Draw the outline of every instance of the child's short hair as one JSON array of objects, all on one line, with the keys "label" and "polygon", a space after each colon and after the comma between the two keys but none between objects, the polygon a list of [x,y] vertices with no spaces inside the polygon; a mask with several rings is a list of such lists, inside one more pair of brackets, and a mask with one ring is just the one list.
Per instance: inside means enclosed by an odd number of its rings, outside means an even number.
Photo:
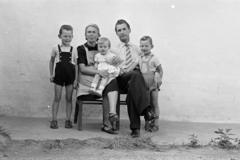
[{"label": "child's short hair", "polygon": [[140,42],[143,41],[149,40],[150,44],[153,45],[152,38],[149,36],[143,36],[140,40]]},{"label": "child's short hair", "polygon": [[73,31],[73,27],[70,25],[62,25],[59,31],[59,35],[63,34],[62,33],[62,30]]},{"label": "child's short hair", "polygon": [[125,23],[127,25],[128,29],[130,29],[130,25],[129,24],[126,20],[121,19],[117,21],[115,25],[115,31],[117,34],[117,25],[120,25]]},{"label": "child's short hair", "polygon": [[105,37],[101,37],[98,41],[99,46],[100,45],[104,43],[104,42],[108,42],[109,49],[111,47],[111,43],[109,39]]}]

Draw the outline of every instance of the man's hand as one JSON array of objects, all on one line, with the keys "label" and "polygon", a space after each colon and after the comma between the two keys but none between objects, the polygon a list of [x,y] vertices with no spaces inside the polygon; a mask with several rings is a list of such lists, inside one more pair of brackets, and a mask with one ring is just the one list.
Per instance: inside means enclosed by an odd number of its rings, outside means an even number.
[{"label": "man's hand", "polygon": [[157,86],[161,86],[162,82],[162,79],[159,73],[157,72],[155,72],[154,81],[155,79],[155,82],[159,85]]},{"label": "man's hand", "polygon": [[122,61],[121,61],[120,57],[116,56],[114,56],[113,58],[112,56],[111,63],[111,64],[115,66],[119,65]]},{"label": "man's hand", "polygon": [[122,68],[120,68],[120,73],[118,74],[122,75],[122,74],[126,73],[126,69]]},{"label": "man's hand", "polygon": [[108,78],[108,74],[107,70],[99,70],[98,74],[102,77],[107,78]]}]

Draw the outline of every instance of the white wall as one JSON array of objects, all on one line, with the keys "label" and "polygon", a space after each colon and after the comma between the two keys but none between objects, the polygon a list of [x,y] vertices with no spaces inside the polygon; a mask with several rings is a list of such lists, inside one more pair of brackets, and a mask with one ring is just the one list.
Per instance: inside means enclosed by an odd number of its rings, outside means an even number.
[{"label": "white wall", "polygon": [[[159,98],[161,118],[166,120],[212,122],[240,122],[240,99],[240,74],[239,51],[240,23],[239,19],[240,11],[240,1],[235,0],[143,0],[39,0],[0,0],[0,90],[0,113],[4,115],[30,116],[37,117],[51,117],[51,109],[46,109],[53,101],[53,84],[49,82],[49,71],[48,66],[51,49],[61,41],[57,37],[59,29],[62,24],[71,24],[74,29],[74,37],[72,45],[76,47],[85,42],[84,33],[85,26],[91,23],[99,24],[102,36],[107,37],[111,40],[113,46],[119,42],[114,30],[114,25],[118,19],[126,19],[132,27],[131,41],[137,45],[144,34],[152,37],[155,46],[153,52],[160,58],[164,71],[164,77]],[[101,107],[84,107],[84,117],[101,117]],[[65,118],[65,103],[63,94],[59,117]],[[122,106],[123,118],[127,118],[126,109]]]}]

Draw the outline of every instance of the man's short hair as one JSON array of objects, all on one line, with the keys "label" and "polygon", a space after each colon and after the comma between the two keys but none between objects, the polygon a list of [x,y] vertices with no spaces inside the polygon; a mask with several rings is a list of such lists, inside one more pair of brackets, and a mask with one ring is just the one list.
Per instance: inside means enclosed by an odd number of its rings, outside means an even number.
[{"label": "man's short hair", "polygon": [[115,25],[115,30],[117,34],[117,25],[120,25],[125,23],[127,25],[128,29],[130,29],[130,25],[129,24],[126,20],[121,19],[117,21]]},{"label": "man's short hair", "polygon": [[63,34],[62,33],[62,30],[72,31],[73,33],[73,27],[70,25],[62,25],[59,31],[59,35]]},{"label": "man's short hair", "polygon": [[153,45],[153,42],[151,37],[149,36],[143,36],[140,40],[140,42],[143,41],[149,40],[150,44]]},{"label": "man's short hair", "polygon": [[111,47],[111,43],[109,39],[105,37],[101,37],[98,41],[99,46],[100,45],[104,43],[104,42],[108,42],[109,49]]}]

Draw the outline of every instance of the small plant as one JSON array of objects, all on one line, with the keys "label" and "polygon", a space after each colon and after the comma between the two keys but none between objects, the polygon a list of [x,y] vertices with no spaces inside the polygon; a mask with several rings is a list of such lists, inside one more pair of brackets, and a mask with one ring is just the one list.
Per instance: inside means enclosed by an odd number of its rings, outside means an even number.
[{"label": "small plant", "polygon": [[187,139],[191,141],[187,144],[187,146],[191,148],[195,148],[200,147],[200,146],[198,138],[197,140],[198,136],[193,134],[188,136],[191,136]]},{"label": "small plant", "polygon": [[240,144],[240,140],[237,138],[235,138],[229,137],[235,134],[230,133],[231,129],[218,129],[218,131],[213,131],[217,134],[219,134],[219,137],[218,137],[214,139],[212,139],[210,143],[213,145],[223,149],[232,149],[237,148]]},{"label": "small plant", "polygon": [[173,148],[178,148],[179,146],[179,145],[175,143],[175,142],[174,140],[172,144],[170,144],[170,148],[175,149]]},{"label": "small plant", "polygon": [[3,127],[4,126],[0,126],[0,135],[5,138],[10,140],[11,138],[10,133],[6,131]]}]

